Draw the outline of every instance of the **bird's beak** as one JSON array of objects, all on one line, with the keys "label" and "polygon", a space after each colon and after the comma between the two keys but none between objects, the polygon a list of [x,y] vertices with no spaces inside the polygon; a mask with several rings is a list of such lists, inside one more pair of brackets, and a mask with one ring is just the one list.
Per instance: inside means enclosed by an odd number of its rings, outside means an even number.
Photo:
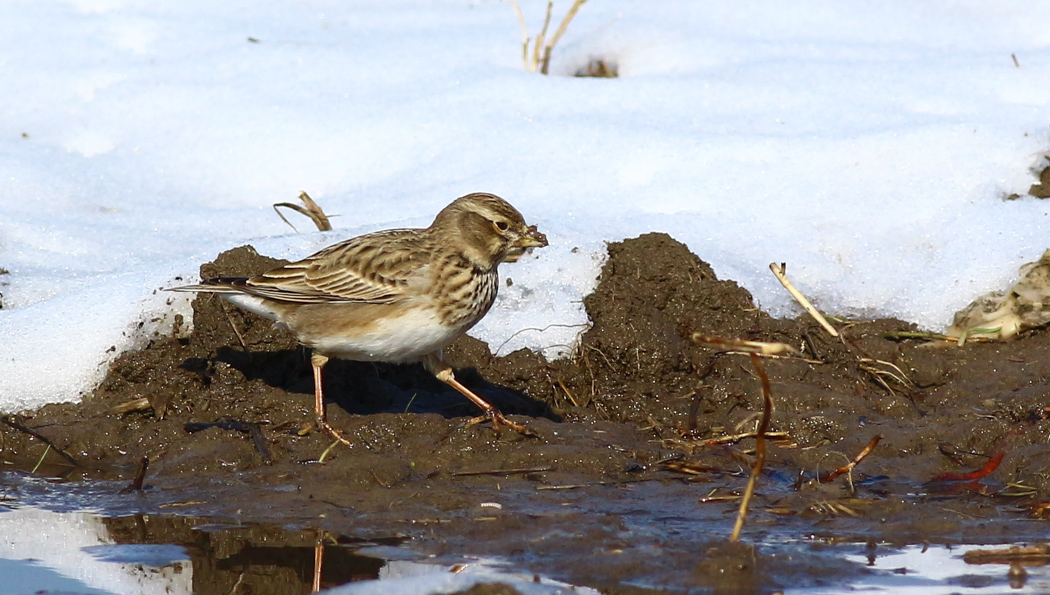
[{"label": "bird's beak", "polygon": [[538,231],[537,227],[534,225],[527,228],[527,233],[519,238],[517,242],[513,245],[520,248],[524,248],[545,247],[549,245],[545,234]]},{"label": "bird's beak", "polygon": [[549,246],[546,236],[542,233],[538,231],[535,225],[527,227],[527,233],[518,238],[511,246],[503,262],[517,262],[526,251],[532,248]]}]

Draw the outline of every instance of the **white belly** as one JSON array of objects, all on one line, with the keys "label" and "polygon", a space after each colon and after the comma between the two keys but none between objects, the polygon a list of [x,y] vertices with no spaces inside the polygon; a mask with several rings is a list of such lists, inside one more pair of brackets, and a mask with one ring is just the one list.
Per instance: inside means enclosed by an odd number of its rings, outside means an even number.
[{"label": "white belly", "polygon": [[332,335],[313,337],[300,336],[302,342],[326,355],[357,361],[378,361],[395,363],[415,361],[446,346],[460,334],[458,330],[442,325],[436,312],[427,310],[416,310],[411,314],[394,319],[382,318],[374,321],[365,331],[351,335]]}]

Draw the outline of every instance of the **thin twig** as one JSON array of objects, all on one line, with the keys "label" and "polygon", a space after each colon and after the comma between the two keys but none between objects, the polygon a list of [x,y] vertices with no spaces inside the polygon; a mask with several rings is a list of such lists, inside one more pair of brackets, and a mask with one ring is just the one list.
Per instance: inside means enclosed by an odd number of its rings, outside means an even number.
[{"label": "thin twig", "polygon": [[882,334],[881,337],[888,340],[911,339],[920,339],[942,341],[952,341],[955,340],[943,334],[915,331],[897,331],[899,332],[894,332]]},{"label": "thin twig", "polygon": [[811,303],[808,299],[797,290],[786,276],[786,264],[781,264],[771,263],[769,266],[773,273],[785,288],[808,313],[833,337],[839,337],[839,333]]},{"label": "thin twig", "polygon": [[872,438],[866,446],[859,452],[857,456],[845,465],[839,468],[821,475],[817,478],[819,483],[827,483],[832,481],[842,475],[849,472],[867,456],[870,454],[884,436],[879,434]]},{"label": "thin twig", "polygon": [[[733,444],[746,439],[759,437],[757,431],[746,432],[721,436],[713,438],[694,440],[691,443],[698,443],[701,445],[710,446]],[[783,431],[772,431],[765,434],[765,438],[777,442],[792,443],[794,442],[788,433]],[[672,444],[690,443],[680,439],[670,439],[664,442]]]},{"label": "thin twig", "polygon": [[319,463],[323,463],[334,447],[341,443],[339,440],[336,440],[325,449],[320,456],[317,461]]},{"label": "thin twig", "polygon": [[35,474],[43,462],[47,454],[51,450],[51,446],[49,443],[46,448],[30,473]]},{"label": "thin twig", "polygon": [[322,587],[321,582],[323,566],[324,550],[324,544],[319,535],[314,547],[314,565],[312,577],[312,582],[311,593],[318,593]]},{"label": "thin twig", "polygon": [[605,486],[619,486],[647,482],[664,482],[668,480],[668,476],[664,476],[626,480],[617,480],[599,481],[591,483],[570,484],[550,485],[542,485],[536,486],[535,490],[539,491],[554,490],[566,490]]},{"label": "thin twig", "polygon": [[[1002,331],[1002,325],[998,327],[976,327],[965,329],[960,335],[956,341],[957,347],[963,347],[968,340],[972,342],[980,337],[969,338],[973,335],[995,335]],[[983,338],[988,339],[988,337]]]},{"label": "thin twig", "polygon": [[743,495],[735,524],[729,542],[737,542],[748,511],[748,506],[754,492],[755,485],[763,467],[766,453],[765,436],[768,429],[772,410],[772,398],[770,381],[761,363],[760,358],[752,352],[751,360],[761,380],[763,401],[763,413],[757,432],[755,462],[747,486]]},{"label": "thin twig", "polygon": [[15,420],[12,416],[2,416],[0,421],[16,430],[30,435],[40,440],[51,448],[75,468],[80,466],[74,458],[53,444],[51,440],[32,429]]},{"label": "thin twig", "polygon": [[455,477],[476,476],[499,475],[499,476],[508,475],[539,473],[552,471],[554,467],[546,467],[522,468],[517,468],[501,470],[495,470],[473,471],[455,472],[450,475]]},{"label": "thin twig", "polygon": [[330,231],[332,227],[328,217],[321,208],[305,191],[301,191],[299,198],[305,206],[295,205],[297,204],[283,202],[274,204],[273,208],[280,218],[294,230],[298,232],[297,228],[285,218],[277,207],[283,207],[291,209],[311,219],[319,231]]},{"label": "thin twig", "polygon": [[883,370],[878,370],[872,367],[872,370],[877,373],[887,375],[893,378],[902,385],[909,388],[913,388],[916,386],[899,367],[891,362],[869,358],[860,358],[861,363],[877,363],[896,370],[898,374]]},{"label": "thin twig", "polygon": [[518,18],[522,33],[522,54],[523,64],[527,71],[529,69],[528,52],[529,40],[526,23],[524,15],[516,1],[517,0],[510,0],[511,5]]},{"label": "thin twig", "polygon": [[561,22],[554,35],[544,48],[544,53],[541,68],[541,73],[545,75],[548,74],[550,58],[553,49],[567,29],[570,23],[575,16],[579,9],[587,0],[575,0],[573,4]]},{"label": "thin twig", "polygon": [[272,464],[272,457],[269,450],[265,436],[259,424],[255,423],[251,423],[249,426],[249,433],[252,439],[254,446],[261,456],[264,464],[268,465]]},{"label": "thin twig", "polygon": [[[768,359],[777,359],[801,361],[801,362],[813,364],[818,364],[822,365],[828,363],[824,361],[798,356],[787,356],[771,354],[765,354],[759,353],[758,356]],[[740,351],[727,351],[723,353],[730,355],[745,355],[749,354],[748,352]]]},{"label": "thin twig", "polygon": [[540,50],[544,43],[549,26],[552,18],[553,0],[549,0],[543,26],[539,35],[535,41],[530,71],[537,71],[540,60]]},{"label": "thin twig", "polygon": [[970,550],[963,555],[964,562],[968,564],[1007,564],[1017,562],[1026,562],[1032,565],[1045,565],[1050,559],[1050,545],[1044,544],[1038,544],[1029,546],[1012,546],[994,549],[982,549]]},{"label": "thin twig", "polygon": [[406,414],[410,411],[411,405],[412,405],[418,394],[419,393],[413,393],[413,394],[405,408],[406,409],[402,412]]},{"label": "thin twig", "polygon": [[576,400],[573,394],[566,385],[560,378],[557,383],[560,387],[565,393],[574,406],[579,407],[581,406]]},{"label": "thin twig", "polygon": [[138,470],[131,486],[131,489],[137,491],[142,489],[145,475],[148,468],[149,458],[144,455],[141,460]]},{"label": "thin twig", "polygon": [[135,477],[130,485],[120,490],[119,494],[125,494],[137,491],[142,491],[144,479],[148,467],[149,457],[144,455],[141,459],[140,464]]},{"label": "thin twig", "polygon": [[789,354],[800,355],[797,349],[784,343],[774,342],[764,342],[709,336],[696,332],[691,335],[691,340],[700,345],[730,351],[734,351],[765,356]]},{"label": "thin twig", "polygon": [[669,471],[691,475],[699,475],[719,473],[721,472],[720,468],[691,461],[675,460],[661,463],[661,467]]},{"label": "thin twig", "polygon": [[109,415],[118,415],[135,411],[143,411],[151,408],[148,398],[143,397],[111,407],[107,412]]},{"label": "thin twig", "polygon": [[220,299],[218,303],[226,316],[231,328],[236,336],[243,349],[247,351],[246,343],[242,334],[233,320],[229,310],[226,305],[226,301]]}]

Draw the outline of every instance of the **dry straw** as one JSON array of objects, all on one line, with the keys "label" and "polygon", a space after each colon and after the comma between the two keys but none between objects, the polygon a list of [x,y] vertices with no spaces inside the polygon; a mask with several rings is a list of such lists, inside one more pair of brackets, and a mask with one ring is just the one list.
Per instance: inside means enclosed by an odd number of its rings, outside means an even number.
[{"label": "dry straw", "polygon": [[[540,33],[534,41],[529,37],[525,17],[516,0],[509,1],[517,16],[522,30],[522,56],[525,69],[531,72],[539,71],[544,75],[548,74],[551,55],[553,49],[567,29],[570,23],[586,0],[575,0],[564,17],[552,36],[548,40],[547,35],[552,20],[553,0],[548,0],[544,23]],[[532,46],[530,52],[530,41]]]}]

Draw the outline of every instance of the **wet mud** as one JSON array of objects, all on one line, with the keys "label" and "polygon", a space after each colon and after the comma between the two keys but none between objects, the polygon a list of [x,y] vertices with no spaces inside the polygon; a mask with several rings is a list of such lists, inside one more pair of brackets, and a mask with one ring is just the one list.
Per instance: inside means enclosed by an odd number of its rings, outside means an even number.
[{"label": "wet mud", "polygon": [[[838,320],[843,339],[832,338],[810,319],[776,320],[757,308],[746,290],[716,276],[708,265],[667,235],[651,234],[611,245],[597,291],[584,299],[592,324],[572,358],[551,362],[528,350],[494,358],[483,343],[465,336],[445,353],[462,382],[540,436],[534,439],[469,421],[479,412],[469,402],[418,366],[332,361],[324,370],[330,420],[353,444],[336,446],[313,428],[313,387],[308,355],[286,331],[211,296],[196,298],[191,335],[155,338],[145,349],[118,357],[102,384],[79,404],[51,405],[0,423],[0,456],[8,466],[69,478],[132,481],[147,459],[143,488],[122,496],[143,510],[292,525],[365,540],[396,536],[425,555],[497,555],[531,572],[612,593],[675,591],[761,592],[844,580],[859,569],[821,553],[821,543],[995,543],[1042,538],[1050,493],[1050,333],[1032,330],[1007,343],[973,343],[960,347],[899,336],[915,328],[897,320]],[[726,542],[754,456],[754,433],[762,404],[759,377],[749,357],[696,345],[692,334],[785,343],[799,349],[802,357],[762,359],[774,400],[766,462],[739,545]],[[254,274],[279,264],[244,246],[201,268],[204,276]],[[878,435],[882,440],[853,470],[825,483],[817,478],[855,458]]]}]

